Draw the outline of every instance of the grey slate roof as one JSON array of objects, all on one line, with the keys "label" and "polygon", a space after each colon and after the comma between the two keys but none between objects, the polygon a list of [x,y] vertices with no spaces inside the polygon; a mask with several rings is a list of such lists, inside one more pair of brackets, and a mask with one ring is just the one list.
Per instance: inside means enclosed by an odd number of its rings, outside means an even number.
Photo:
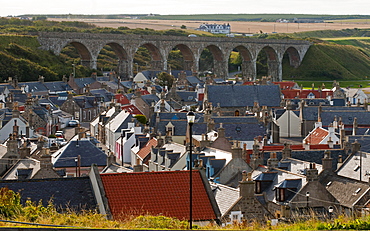
[{"label": "grey slate roof", "polygon": [[103,102],[108,102],[112,101],[113,97],[114,99],[114,94],[110,92],[105,89],[92,89],[94,90],[90,90],[90,93],[96,97],[98,101],[98,102],[102,102],[103,99]]},{"label": "grey slate roof", "polygon": [[[319,182],[324,185],[331,194],[339,201],[342,206],[345,206],[350,208],[357,203],[366,195],[369,189],[369,184],[364,182],[357,181],[352,179],[336,175],[337,174],[325,174],[319,174]],[[365,199],[364,204],[369,200]],[[355,192],[359,189],[358,193]]]},{"label": "grey slate roof", "polygon": [[358,135],[354,136],[350,135],[352,136],[348,136],[349,142],[351,144],[357,140],[361,145],[361,149],[359,149],[363,152],[367,152],[370,153],[370,135]]},{"label": "grey slate roof", "polygon": [[86,77],[84,78],[74,78],[74,80],[76,84],[79,88],[83,88],[87,86],[88,85],[92,84],[93,83],[97,81],[92,77]]},{"label": "grey slate roof", "polygon": [[56,156],[52,155],[57,159],[54,163],[54,168],[72,167],[77,166],[75,160],[79,154],[81,157],[81,167],[89,167],[93,164],[96,164],[98,166],[106,166],[107,160],[107,155],[100,149],[88,140],[76,140],[69,142],[61,152]]},{"label": "grey slate roof", "polygon": [[252,107],[254,104],[254,102],[258,102],[259,106],[280,107],[281,96],[280,89],[278,85],[207,85],[206,89],[208,97],[208,101],[211,102],[214,106],[227,107]]},{"label": "grey slate roof", "polygon": [[[322,164],[322,160],[324,156],[324,152],[327,150],[292,150],[292,158],[304,161],[317,163],[318,164]],[[333,159],[332,166],[334,170],[337,168],[338,160],[339,155],[343,155],[342,156],[343,161],[348,156],[344,150],[340,149],[330,149],[331,156]],[[270,152],[266,151],[265,151],[263,155],[265,165],[267,162],[267,160],[270,156]],[[276,152],[278,160],[282,158],[282,152]]]},{"label": "grey slate roof", "polygon": [[197,93],[193,91],[177,91],[176,93],[181,99],[181,101],[187,102],[191,102],[195,103],[197,102],[196,97],[197,99]]},{"label": "grey slate roof", "polygon": [[70,208],[77,211],[81,211],[83,209],[93,209],[97,207],[97,203],[96,203],[89,177],[74,177],[72,178],[39,179],[35,180],[12,180],[0,181],[0,187],[6,187],[16,192],[20,192],[21,196],[21,202],[24,204],[27,199],[37,203],[41,200],[43,205],[47,206],[49,201],[52,199],[54,204],[58,210],[63,209]]},{"label": "grey slate roof", "polygon": [[141,97],[146,104],[150,106],[152,105],[152,103],[153,101],[155,105],[159,100],[160,100],[158,96],[156,95],[150,94],[146,94],[148,95],[142,95]]},{"label": "grey slate roof", "polygon": [[69,84],[62,81],[57,81],[53,82],[44,82],[45,87],[51,92],[58,92],[69,91],[74,90],[68,85]]},{"label": "grey slate roof", "polygon": [[48,92],[48,90],[44,84],[42,82],[38,81],[36,82],[27,82],[19,83],[19,86],[22,87],[28,86],[28,92]]}]

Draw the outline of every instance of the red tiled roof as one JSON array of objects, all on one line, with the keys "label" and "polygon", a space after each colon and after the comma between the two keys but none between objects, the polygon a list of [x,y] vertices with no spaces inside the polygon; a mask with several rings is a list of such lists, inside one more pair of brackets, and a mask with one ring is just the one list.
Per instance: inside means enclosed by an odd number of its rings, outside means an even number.
[{"label": "red tiled roof", "polygon": [[142,114],[142,112],[134,105],[125,105],[127,106],[122,106],[122,110],[125,110],[131,114],[137,115],[138,114]]},{"label": "red tiled roof", "polygon": [[141,89],[141,91],[140,89],[141,95],[146,95],[150,94],[150,92],[146,90]]},{"label": "red tiled roof", "polygon": [[293,88],[296,84],[297,86],[297,83],[292,81],[285,81],[283,82],[272,82],[276,85],[279,85],[280,87],[280,89],[292,89],[292,86]]},{"label": "red tiled roof", "polygon": [[329,133],[330,132],[320,127],[318,127],[312,131],[304,140],[305,141],[303,142],[308,141],[309,144],[319,144]]},{"label": "red tiled roof", "polygon": [[[138,215],[142,214],[161,215],[189,220],[189,171],[162,171],[160,172],[115,173],[109,174],[101,174],[101,177],[112,215],[115,219],[119,219],[126,215]],[[217,219],[215,211],[214,211],[199,171],[195,170],[192,172],[193,184],[193,220],[213,220]]]},{"label": "red tiled roof", "polygon": [[125,105],[130,104],[130,101],[126,98],[128,97],[126,97],[122,94],[115,94],[115,99],[118,101],[116,102],[122,104],[120,105]]},{"label": "red tiled roof", "polygon": [[322,91],[305,89],[301,90],[293,89],[285,89],[281,90],[281,91],[284,96],[284,98],[288,99],[291,98],[307,98],[307,96],[311,93],[315,95],[315,98],[325,98],[330,95],[330,96],[334,95],[332,91]]},{"label": "red tiled roof", "polygon": [[[273,145],[271,146],[263,146],[260,150],[269,152],[276,151],[281,151],[285,148],[284,147],[283,145]],[[311,144],[310,146],[310,150],[319,149],[317,150],[324,149],[329,149],[329,145],[327,144]],[[293,150],[303,150],[305,149],[303,145],[304,144],[298,144],[294,145],[290,145],[290,148]],[[248,149],[247,152],[247,154],[252,154],[253,152],[253,150],[252,149]]]},{"label": "red tiled roof", "polygon": [[142,159],[140,160],[144,160],[144,159],[151,151],[151,147],[156,147],[157,145],[157,139],[153,138],[147,142],[145,146],[138,151],[137,156],[138,156]]}]

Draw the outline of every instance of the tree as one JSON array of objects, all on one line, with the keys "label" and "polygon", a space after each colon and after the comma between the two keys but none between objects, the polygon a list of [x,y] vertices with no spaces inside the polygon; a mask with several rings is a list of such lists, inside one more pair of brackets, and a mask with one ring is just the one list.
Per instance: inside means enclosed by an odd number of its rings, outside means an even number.
[{"label": "tree", "polygon": [[157,80],[159,85],[163,87],[167,86],[168,88],[169,89],[170,89],[172,85],[174,80],[174,76],[171,75],[166,72],[162,72],[158,74],[158,80]]},{"label": "tree", "polygon": [[139,122],[144,125],[145,125],[149,122],[148,121],[145,115],[139,114],[137,115],[135,115],[134,118],[136,118],[138,122]]},{"label": "tree", "polygon": [[184,25],[180,25],[182,26],[179,28],[183,29],[187,29],[188,28]]}]

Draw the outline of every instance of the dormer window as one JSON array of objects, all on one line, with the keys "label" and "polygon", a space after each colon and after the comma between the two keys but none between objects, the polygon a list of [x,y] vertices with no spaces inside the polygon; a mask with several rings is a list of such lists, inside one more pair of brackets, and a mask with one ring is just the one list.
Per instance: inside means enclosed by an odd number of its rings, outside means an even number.
[{"label": "dormer window", "polygon": [[170,121],[166,126],[166,135],[169,136],[173,136],[174,134],[174,126]]}]

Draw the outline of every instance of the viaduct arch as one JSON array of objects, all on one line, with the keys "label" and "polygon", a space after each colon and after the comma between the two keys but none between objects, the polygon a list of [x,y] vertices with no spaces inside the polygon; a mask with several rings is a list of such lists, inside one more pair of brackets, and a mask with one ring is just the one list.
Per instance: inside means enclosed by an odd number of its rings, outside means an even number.
[{"label": "viaduct arch", "polygon": [[282,60],[285,53],[288,53],[290,64],[294,67],[298,67],[301,63],[311,43],[307,41],[297,40],[280,40],[258,39],[235,37],[231,38],[227,37],[192,37],[170,36],[133,35],[78,33],[73,33],[39,32],[38,39],[42,49],[53,51],[55,55],[59,55],[63,48],[71,43],[77,50],[81,58],[81,64],[91,68],[96,69],[97,65],[97,58],[100,52],[105,45],[109,45],[114,51],[118,58],[118,71],[120,76],[126,78],[133,75],[133,61],[135,53],[142,45],[149,50],[151,57],[151,66],[153,70],[168,70],[167,61],[170,51],[176,47],[182,52],[184,59],[184,70],[190,70],[196,75],[199,71],[199,61],[201,53],[205,48],[209,49],[213,56],[214,62],[214,73],[219,77],[226,78],[228,74],[228,60],[231,53],[234,49],[238,50],[242,57],[242,73],[244,78],[256,79],[256,65],[257,57],[260,52],[266,52],[268,59],[268,75],[272,77],[273,81],[282,81]]}]

